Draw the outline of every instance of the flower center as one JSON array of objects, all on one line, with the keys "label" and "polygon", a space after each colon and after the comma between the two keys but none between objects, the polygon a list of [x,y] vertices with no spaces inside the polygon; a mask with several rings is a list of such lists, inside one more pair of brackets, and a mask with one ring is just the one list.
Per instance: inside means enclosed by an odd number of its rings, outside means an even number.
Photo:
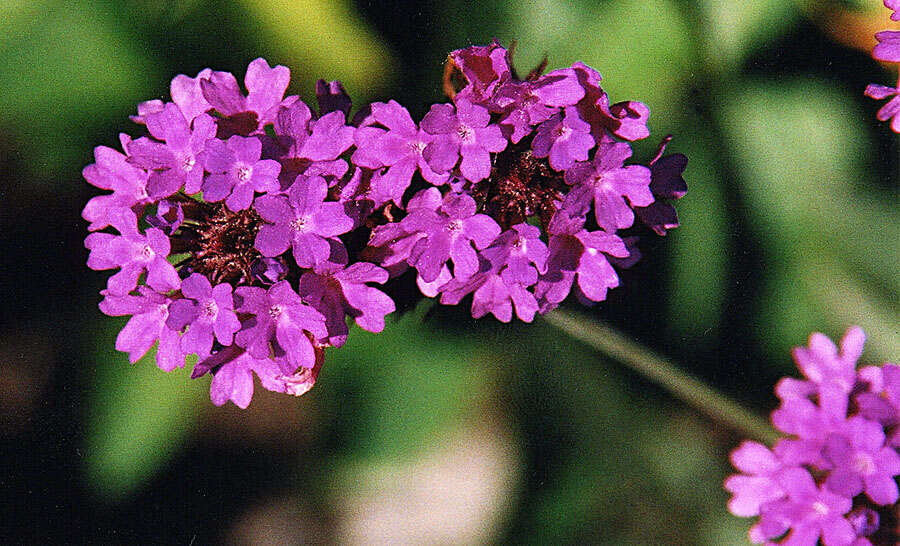
[{"label": "flower center", "polygon": [[515,250],[523,252],[525,251],[526,243],[525,239],[521,237],[517,237],[514,241],[512,245]]},{"label": "flower center", "polygon": [[269,314],[273,320],[277,320],[283,312],[285,310],[281,304],[273,304],[269,309]]},{"label": "flower center", "polygon": [[829,507],[820,501],[815,501],[812,505],[812,510],[819,515],[824,516],[830,512]]},{"label": "flower center", "polygon": [[864,453],[856,453],[853,460],[852,467],[855,470],[860,474],[865,475],[869,475],[875,472],[875,465],[870,456]]},{"label": "flower center", "polygon": [[610,191],[614,190],[612,180],[604,173],[600,173],[595,176],[594,181],[595,185],[600,189],[606,191]]},{"label": "flower center", "polygon": [[568,127],[561,123],[555,127],[552,131],[552,136],[556,139],[564,139],[568,137],[572,133],[572,129]]},{"label": "flower center", "polygon": [[454,220],[449,222],[446,226],[446,230],[454,234],[459,232],[462,228],[462,222],[459,220]]},{"label": "flower center", "polygon": [[427,144],[423,142],[416,140],[417,141],[412,141],[408,143],[408,147],[411,151],[413,153],[417,155],[421,155]]},{"label": "flower center", "polygon": [[301,232],[308,231],[309,227],[309,223],[310,219],[309,216],[302,216],[293,220],[290,224],[291,228],[296,231]]},{"label": "flower center", "polygon": [[245,182],[249,181],[252,175],[252,168],[248,166],[242,166],[237,169],[236,176],[240,182]]},{"label": "flower center", "polygon": [[212,300],[207,300],[202,307],[201,311],[202,315],[206,318],[213,318],[217,315],[218,309],[217,304]]},{"label": "flower center", "polygon": [[191,172],[193,169],[196,162],[195,157],[188,155],[183,158],[181,163],[181,167],[184,172]]},{"label": "flower center", "polygon": [[143,260],[149,260],[153,258],[155,254],[152,248],[149,244],[144,244],[140,251],[140,258]]},{"label": "flower center", "polygon": [[474,130],[469,126],[464,124],[460,124],[457,128],[457,134],[460,139],[464,142],[468,142],[474,139]]}]

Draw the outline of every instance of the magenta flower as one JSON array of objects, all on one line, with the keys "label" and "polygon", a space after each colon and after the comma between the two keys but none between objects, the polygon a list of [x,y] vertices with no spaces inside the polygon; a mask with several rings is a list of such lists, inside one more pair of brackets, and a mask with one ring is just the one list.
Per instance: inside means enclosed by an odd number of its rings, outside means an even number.
[{"label": "magenta flower", "polygon": [[[301,395],[315,383],[326,347],[345,344],[350,316],[363,330],[382,331],[387,313],[412,307],[422,294],[452,305],[472,295],[472,315],[529,321],[559,304],[572,289],[585,304],[601,301],[619,280],[614,268],[630,266],[640,258],[636,236],[621,237],[617,230],[632,225],[634,210],[658,233],[678,225],[674,210],[667,202],[684,194],[683,156],[652,159],[650,168],[623,165],[631,150],[616,140],[644,138],[648,111],[640,102],[609,103],[596,72],[580,63],[542,75],[543,64],[519,79],[506,50],[497,43],[454,50],[448,59],[443,87],[451,103],[433,105],[420,124],[396,100],[374,103],[353,112],[349,96],[339,81],[316,81],[317,113],[295,96],[286,96],[289,70],[257,58],[248,66],[243,89],[232,74],[204,69],[194,77],[179,75],[171,81],[171,102],[151,100],[139,104],[133,120],[146,126],[147,136],[119,135],[124,154],[102,146],[95,149],[96,162],[83,170],[86,181],[107,192],[90,200],[82,213],[92,233],[85,240],[90,268],[114,270],[103,293],[103,312],[132,316],[116,345],[135,359],[158,341],[158,364],[166,370],[182,364],[188,352],[201,357],[191,376],[213,375],[209,393],[214,403],[246,407],[252,397],[254,373],[267,390]],[[854,402],[886,424],[894,407],[873,379],[855,391]],[[784,384],[784,399],[829,406],[831,393],[800,381]],[[794,438],[792,459],[822,446],[823,439]],[[583,227],[592,206],[603,230],[589,231]],[[787,421],[794,425],[808,408],[786,408]],[[900,443],[900,431],[886,441]],[[879,373],[878,385],[890,383]]]},{"label": "magenta flower", "polygon": [[449,178],[448,174],[435,172],[424,159],[423,152],[428,145],[435,140],[434,136],[416,127],[407,110],[393,100],[387,103],[373,103],[372,108],[372,116],[375,122],[389,129],[373,143],[372,151],[377,157],[381,165],[389,167],[386,173],[378,180],[387,187],[380,192],[391,197],[396,204],[400,204],[403,193],[409,185],[417,169],[425,179],[435,185],[444,184]]},{"label": "magenta flower", "polygon": [[650,110],[644,104],[634,101],[619,103],[610,106],[608,96],[600,86],[601,76],[596,70],[578,61],[572,67],[585,93],[584,97],[576,104],[582,118],[591,125],[592,134],[598,143],[608,140],[610,135],[631,141],[640,139],[650,135],[646,125]]},{"label": "magenta flower", "polygon": [[851,327],[845,334],[841,342],[840,354],[834,343],[823,334],[815,333],[810,336],[808,347],[798,347],[793,350],[793,357],[800,371],[813,383],[817,385],[828,383],[848,393],[852,390],[856,382],[857,375],[856,368],[857,361],[862,352],[865,341],[865,335],[860,327]]},{"label": "magenta flower", "polygon": [[283,374],[292,375],[299,367],[312,368],[316,362],[314,341],[326,339],[328,333],[325,327],[325,318],[316,310],[303,303],[301,299],[286,281],[280,281],[267,290],[257,287],[242,286],[235,290],[236,312],[252,314],[252,318],[243,323],[242,329],[235,336],[235,341],[238,346],[245,348],[250,355],[257,359],[267,358],[273,350]]},{"label": "magenta flower", "polygon": [[501,230],[496,222],[487,215],[476,214],[476,202],[467,195],[448,194],[444,199],[439,210],[435,211],[424,207],[413,210],[400,224],[407,232],[418,232],[426,235],[417,241],[410,254],[409,264],[417,269],[419,273],[426,282],[432,281],[438,277],[442,267],[448,260],[452,260],[454,268],[453,273],[454,277],[461,280],[468,278],[478,270],[478,260],[476,249],[481,250],[491,244]]},{"label": "magenta flower", "polygon": [[605,142],[599,145],[592,162],[577,163],[565,173],[566,182],[575,186],[568,195],[564,207],[571,215],[582,215],[587,213],[593,200],[595,217],[598,225],[608,232],[613,233],[618,229],[630,227],[633,223],[634,213],[631,206],[644,207],[652,203],[654,198],[649,186],[652,174],[648,168],[640,165],[623,166],[625,160],[632,156],[629,144]]},{"label": "magenta flower", "polygon": [[889,87],[876,84],[869,84],[865,91],[865,95],[876,100],[881,100],[890,97],[894,97],[877,111],[877,120],[882,121],[891,120],[891,127],[894,132],[900,133],[900,102],[900,89],[893,87]]},{"label": "magenta flower", "polygon": [[786,494],[776,478],[776,474],[784,468],[783,462],[779,459],[778,455],[760,443],[751,441],[745,441],[731,453],[731,462],[742,474],[733,475],[727,478],[723,487],[734,495],[729,502],[728,507],[732,514],[742,517],[749,517],[759,515],[761,505],[784,497]]},{"label": "magenta flower", "polygon": [[682,174],[687,164],[687,156],[679,154],[662,155],[666,140],[657,155],[650,163],[651,178],[650,187],[654,200],[651,204],[645,207],[635,206],[634,211],[643,223],[659,235],[664,236],[666,231],[678,227],[679,223],[674,206],[663,200],[674,200],[683,197],[687,191],[687,186]]},{"label": "magenta flower", "polygon": [[164,142],[157,142],[148,138],[140,138],[132,142],[128,147],[129,161],[149,170],[148,193],[154,198],[167,197],[184,188],[186,193],[193,194],[200,191],[204,172],[202,166],[198,161],[198,155],[204,150],[206,143],[216,136],[216,124],[212,117],[202,114],[195,118],[192,127],[175,104],[167,103],[163,111],[146,115],[146,123],[151,135]]},{"label": "magenta flower", "polygon": [[553,219],[549,228],[551,235],[549,245],[549,256],[547,262],[547,272],[540,276],[535,290],[535,294],[541,306],[541,311],[545,312],[555,307],[567,297],[574,283],[576,283],[578,297],[586,303],[603,301],[609,288],[618,286],[619,280],[606,255],[622,258],[628,257],[629,252],[623,240],[617,236],[600,231],[588,232],[583,227],[585,218],[568,216],[565,212],[559,212]]},{"label": "magenta flower", "polygon": [[900,62],[900,31],[890,31],[887,30],[876,33],[876,38],[879,42],[873,50],[873,58],[887,62]]},{"label": "magenta flower", "polygon": [[759,523],[751,530],[751,539],[758,544],[790,531],[783,544],[816,546],[820,537],[825,546],[849,546],[857,537],[854,528],[844,516],[851,510],[852,502],[849,498],[832,493],[823,487],[817,485],[807,470],[798,468],[789,468],[778,473],[778,482],[787,494],[787,499],[770,502],[762,506]]},{"label": "magenta flower", "polygon": [[260,228],[255,241],[255,246],[265,257],[273,257],[281,255],[291,246],[295,261],[299,267],[308,268],[326,260],[330,253],[329,239],[353,229],[353,220],[344,213],[343,205],[336,202],[325,202],[327,188],[325,180],[318,176],[306,177],[300,174],[291,187],[287,197],[279,195],[265,195],[256,200],[255,209],[267,223]]},{"label": "magenta flower", "polygon": [[588,151],[594,147],[595,143],[590,133],[590,125],[579,117],[577,111],[574,107],[566,107],[563,113],[556,114],[539,126],[532,144],[535,158],[549,157],[550,166],[557,170],[567,170],[577,161],[586,161],[588,157]]},{"label": "magenta flower", "polygon": [[511,73],[507,57],[507,51],[495,40],[488,46],[473,46],[457,50],[450,53],[450,58],[460,70],[469,84],[458,93],[457,97],[476,104],[486,105],[498,84],[508,79]]},{"label": "magenta flower", "polygon": [[106,291],[101,292],[105,299],[100,304],[101,311],[110,316],[119,316],[132,315],[117,337],[115,346],[118,351],[127,352],[131,363],[138,361],[158,340],[156,359],[158,367],[167,372],[184,365],[184,354],[180,347],[180,335],[178,331],[168,328],[166,324],[172,299],[142,286],[138,289],[140,295],[114,295]]},{"label": "magenta flower", "polygon": [[178,106],[186,120],[191,121],[201,114],[209,111],[214,108],[206,99],[203,94],[201,83],[204,80],[209,80],[213,73],[213,70],[207,68],[198,73],[197,77],[191,78],[183,74],[175,77],[172,81],[170,87],[170,92],[173,102]]},{"label": "magenta flower", "polygon": [[[728,477],[724,486],[735,495],[728,507],[735,515],[761,517],[750,533],[752,541],[761,542],[791,531],[783,540],[768,543],[815,545],[820,538],[824,544],[851,544],[859,546],[894,542],[892,529],[879,530],[879,521],[887,521],[894,517],[898,495],[896,476],[900,475],[900,453],[887,435],[900,420],[900,410],[888,400],[886,375],[894,375],[893,366],[855,368],[865,337],[860,328],[849,328],[841,341],[840,350],[822,334],[812,334],[808,347],[796,348],[793,353],[795,360],[806,376],[807,380],[780,381],[777,391],[783,403],[771,416],[777,429],[794,437],[780,439],[771,453],[759,444],[746,442],[732,454],[733,463],[744,474]],[[890,379],[892,389],[900,395],[900,374]]]},{"label": "magenta flower", "polygon": [[87,263],[91,269],[98,270],[121,268],[119,272],[110,277],[107,284],[108,293],[115,296],[123,296],[134,290],[142,273],[147,272],[146,283],[157,292],[166,292],[177,289],[181,282],[174,267],[166,260],[170,251],[170,241],[163,231],[155,228],[148,229],[145,236],[138,231],[136,216],[130,213],[122,213],[111,219],[113,225],[122,234],[118,236],[107,233],[92,233],[85,239],[85,246],[90,252]]},{"label": "magenta flower", "polygon": [[158,203],[155,214],[146,216],[147,223],[152,227],[159,229],[169,236],[173,235],[176,230],[181,226],[185,218],[184,211],[180,203],[173,203],[167,200],[163,200]]},{"label": "magenta flower", "polygon": [[519,283],[511,280],[510,276],[498,275],[495,271],[488,270],[477,274],[465,281],[453,280],[441,287],[441,304],[455,305],[465,296],[474,292],[473,296],[472,311],[473,318],[480,318],[489,313],[502,322],[510,322],[514,308],[518,318],[524,322],[531,322],[535,314],[539,309],[536,298],[526,287]]},{"label": "magenta flower", "polygon": [[891,19],[895,21],[900,21],[900,0],[883,0],[884,6],[889,9],[893,10],[893,13],[891,15]]},{"label": "magenta flower", "polygon": [[255,138],[246,138],[234,135],[225,142],[215,140],[209,141],[204,151],[200,154],[205,169],[210,173],[204,181],[202,187],[204,200],[215,202],[226,198],[226,205],[233,211],[245,210],[253,203],[254,192],[276,191],[280,188],[277,180],[281,167],[277,161],[261,158],[261,142]]},{"label": "magenta flower", "polygon": [[219,113],[227,117],[245,113],[255,113],[260,126],[273,120],[275,112],[281,104],[290,79],[290,72],[288,68],[280,65],[273,68],[261,57],[249,63],[244,81],[248,94],[244,96],[234,76],[226,72],[212,72],[203,78],[198,78],[203,97]]},{"label": "magenta flower", "polygon": [[94,149],[95,163],[89,165],[83,169],[82,173],[87,182],[103,190],[112,190],[113,194],[106,194],[94,197],[89,201],[83,210],[82,217],[90,223],[88,229],[93,232],[111,226],[111,219],[119,216],[124,209],[129,212],[132,207],[149,203],[151,200],[147,192],[148,173],[128,162],[126,156],[108,147],[99,146]]},{"label": "magenta flower", "polygon": [[491,264],[493,270],[500,272],[511,281],[527,287],[537,283],[538,273],[545,273],[548,254],[548,248],[540,239],[540,229],[525,223],[514,226],[497,237],[493,244],[481,253]]},{"label": "magenta flower", "polygon": [[900,474],[900,456],[894,448],[885,445],[885,436],[883,427],[878,423],[855,415],[845,422],[840,433],[829,436],[824,448],[824,457],[833,467],[825,483],[830,490],[841,495],[852,498],[864,491],[871,500],[879,505],[895,504],[898,499],[898,488],[894,477]]},{"label": "magenta flower", "polygon": [[181,291],[185,298],[176,300],[170,306],[167,324],[172,330],[181,331],[188,327],[187,332],[181,337],[181,348],[185,354],[194,353],[202,359],[210,356],[214,338],[223,346],[231,346],[234,335],[242,325],[233,311],[232,285],[222,283],[213,287],[207,278],[202,275],[195,273],[182,281]]},{"label": "magenta flower", "polygon": [[342,112],[345,116],[349,115],[352,103],[341,82],[336,80],[329,82],[319,78],[316,83],[316,96],[320,116],[336,111]]},{"label": "magenta flower", "polygon": [[558,112],[559,108],[576,104],[585,96],[585,89],[580,85],[573,69],[568,68],[554,71],[540,77],[534,81],[519,81],[508,80],[497,88],[492,100],[492,108],[504,112],[499,123],[509,135],[511,142],[516,143],[532,131],[532,127],[545,121]]},{"label": "magenta flower", "polygon": [[449,104],[439,104],[433,105],[422,121],[421,126],[424,131],[435,136],[434,141],[428,144],[423,152],[424,157],[433,170],[441,174],[453,168],[461,155],[460,171],[465,178],[473,182],[489,177],[491,168],[490,152],[500,152],[506,148],[507,142],[503,137],[499,126],[490,124],[490,115],[487,109],[461,99],[456,102],[456,108]]},{"label": "magenta flower", "polygon": [[[270,391],[298,396],[304,394],[314,385],[322,364],[321,358],[317,358],[316,364],[310,368],[302,368],[295,373],[287,375],[283,373],[279,365],[269,358],[256,359],[248,353],[241,353],[229,360],[225,359],[223,363],[208,362],[205,366],[197,365],[201,372],[191,377],[200,377],[216,366],[210,386],[210,398],[214,405],[221,406],[230,400],[237,406],[243,409],[248,407],[253,395],[253,374],[256,374],[264,388]],[[214,355],[211,360],[217,359]]]},{"label": "magenta flower", "polygon": [[334,264],[326,261],[325,266],[303,274],[300,280],[300,296],[325,317],[328,334],[328,341],[332,346],[339,347],[345,343],[349,330],[346,323],[345,316],[353,317],[358,325],[365,330],[377,333],[384,329],[384,317],[395,310],[394,302],[386,294],[366,283],[384,284],[389,276],[387,271],[373,264],[365,262],[357,262],[345,268],[343,264]]}]

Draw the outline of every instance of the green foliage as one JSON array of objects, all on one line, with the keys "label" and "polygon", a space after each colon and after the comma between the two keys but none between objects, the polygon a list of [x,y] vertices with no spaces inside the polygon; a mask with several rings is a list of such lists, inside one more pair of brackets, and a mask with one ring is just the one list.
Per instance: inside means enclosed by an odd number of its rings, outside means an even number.
[{"label": "green foliage", "polygon": [[[759,308],[759,334],[769,340],[774,354],[783,354],[811,331],[821,329],[823,319],[837,332],[850,323],[858,324],[873,333],[900,331],[896,316],[870,311],[891,308],[900,290],[896,268],[900,254],[896,235],[900,233],[896,204],[879,198],[882,191],[871,179],[865,168],[867,156],[875,146],[865,136],[862,113],[852,106],[852,99],[832,84],[808,80],[797,80],[776,84],[772,82],[748,82],[730,93],[722,104],[721,118],[749,206],[750,218],[766,250],[766,266],[761,272],[767,287]],[[890,334],[873,345],[880,350],[873,357],[885,359],[896,353],[900,340]],[[872,305],[856,305],[854,294],[867,293]],[[853,261],[860,265],[854,273]]]},{"label": "green foliage", "polygon": [[198,409],[208,403],[208,379],[189,381],[189,375],[196,358],[192,357],[184,368],[166,374],[156,367],[155,348],[133,365],[129,365],[127,355],[114,350],[115,336],[124,322],[110,320],[102,335],[95,336],[96,346],[91,349],[95,365],[87,402],[86,435],[84,448],[85,482],[99,496],[109,503],[120,501],[132,494],[161,470],[175,453],[181,450],[196,427]]}]

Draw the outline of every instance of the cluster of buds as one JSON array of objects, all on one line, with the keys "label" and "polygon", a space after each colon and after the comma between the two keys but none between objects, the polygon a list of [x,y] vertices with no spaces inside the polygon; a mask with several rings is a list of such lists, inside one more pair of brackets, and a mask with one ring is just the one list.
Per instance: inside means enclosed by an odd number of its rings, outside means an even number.
[{"label": "cluster of buds", "polygon": [[317,113],[295,96],[285,96],[290,70],[258,58],[249,65],[242,90],[232,74],[205,69],[193,78],[179,74],[171,83],[172,102],[151,101],[140,104],[133,120],[147,128],[147,136],[120,136],[123,153],[102,146],[95,149],[96,162],[83,170],[87,182],[111,193],[92,198],[82,213],[90,225],[88,266],[96,270],[119,269],[109,279],[99,308],[110,316],[132,316],[115,343],[134,362],[158,342],[156,361],[164,371],[184,365],[187,354],[198,355],[193,378],[212,373],[212,402],[246,407],[252,398],[254,372],[265,389],[297,395],[311,388],[321,368],[324,348],[342,346],[348,337],[348,316],[366,331],[381,332],[386,315],[424,295],[452,305],[471,295],[474,318],[490,313],[505,323],[515,314],[525,322],[556,307],[573,291],[585,304],[601,301],[620,282],[613,266],[626,267],[637,260],[636,237],[623,234],[637,218],[659,234],[678,225],[671,201],[685,194],[683,154],[663,155],[666,138],[649,166],[625,164],[632,152],[628,141],[647,137],[648,108],[639,102],[610,103],[596,71],[581,63],[545,74],[543,64],[521,80],[511,65],[509,52],[497,43],[453,51],[448,59],[444,85],[451,102],[433,105],[418,125],[397,101],[372,103],[350,117],[351,101],[339,82],[317,82]]},{"label": "cluster of buds", "polygon": [[847,331],[838,349],[824,334],[812,334],[807,347],[798,347],[793,351],[794,360],[806,379],[783,378],[776,386],[775,392],[782,404],[772,413],[772,422],[785,436],[770,449],[758,442],[746,441],[730,454],[732,462],[741,473],[727,478],[725,488],[733,494],[728,507],[733,514],[744,517],[760,516],[749,537],[755,543],[805,545],[814,546],[820,540],[827,546],[865,546],[895,544],[900,540],[897,477],[900,473],[900,366],[888,364],[855,368],[866,337],[861,329],[854,327]]},{"label": "cluster of buds", "polygon": [[[883,121],[891,120],[891,127],[894,132],[900,133],[900,79],[894,88],[877,84],[869,84],[865,91],[865,95],[878,100],[891,98],[877,113],[878,120]],[[883,62],[900,63],[900,31],[885,30],[877,33],[876,37],[879,43],[875,46],[872,57]],[[900,21],[900,0],[883,0],[884,6],[892,11],[891,20]]]}]

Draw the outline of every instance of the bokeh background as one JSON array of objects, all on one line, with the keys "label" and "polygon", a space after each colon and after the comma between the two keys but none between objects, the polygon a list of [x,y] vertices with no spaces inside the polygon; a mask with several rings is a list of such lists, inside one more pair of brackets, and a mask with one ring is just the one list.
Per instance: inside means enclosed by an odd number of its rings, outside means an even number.
[{"label": "bokeh background", "polygon": [[676,135],[668,150],[688,154],[688,195],[677,204],[683,225],[665,238],[647,238],[641,245],[644,257],[603,304],[583,312],[593,320],[604,320],[761,415],[774,407],[773,384],[794,369],[787,351],[818,330],[836,338],[852,323],[869,332],[866,362],[900,358],[898,138],[874,118],[879,105],[861,95],[867,82],[891,83],[896,75],[869,58],[875,31],[892,26],[879,0],[545,0],[351,1],[179,0],[2,0],[0,9],[0,425],[0,543],[330,544],[479,544],[484,543],[743,544],[749,522],[728,515],[721,485],[739,435],[679,402],[641,377],[540,320],[530,325],[471,320],[466,307],[418,309],[393,321],[380,336],[354,330],[346,347],[329,351],[317,386],[300,399],[258,390],[248,411],[214,407],[208,400],[208,377],[190,382],[187,369],[164,374],[145,358],[132,367],[112,346],[123,321],[103,316],[96,307],[107,274],[85,268],[83,205],[96,192],[79,177],[95,145],[118,146],[117,133],[141,131],[127,120],[138,101],[167,97],[169,79],[210,67],[242,75],[249,61],[259,56],[292,69],[291,92],[312,101],[315,78],[341,79],[357,104],[396,97],[418,120],[440,96],[441,67],[448,51],[472,44],[518,40],[516,65],[527,71],[547,52],[552,69],[581,60],[599,69],[613,101],[640,100],[650,105],[652,138],[636,146],[636,158],[647,161],[664,134]]}]

